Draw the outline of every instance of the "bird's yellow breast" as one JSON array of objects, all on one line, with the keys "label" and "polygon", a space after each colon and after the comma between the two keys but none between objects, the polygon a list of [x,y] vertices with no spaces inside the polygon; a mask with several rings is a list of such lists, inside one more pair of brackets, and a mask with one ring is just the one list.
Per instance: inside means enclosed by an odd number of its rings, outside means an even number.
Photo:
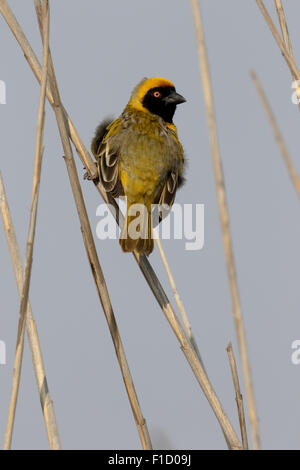
[{"label": "bird's yellow breast", "polygon": [[120,159],[119,163],[120,173],[120,179],[126,195],[131,199],[155,198],[157,193],[161,190],[168,173],[175,168],[180,166],[180,158],[181,148],[171,134],[167,127],[162,125],[161,120],[155,117],[149,117],[143,113],[133,111],[134,117],[129,128],[126,129],[126,135],[124,132],[124,144],[120,149]]}]

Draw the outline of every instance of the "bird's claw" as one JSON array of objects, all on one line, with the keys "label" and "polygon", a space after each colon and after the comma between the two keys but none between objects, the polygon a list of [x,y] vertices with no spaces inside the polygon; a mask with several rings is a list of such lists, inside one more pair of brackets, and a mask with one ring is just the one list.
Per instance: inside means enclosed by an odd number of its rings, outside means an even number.
[{"label": "bird's claw", "polygon": [[[91,175],[88,171],[86,171],[83,176],[84,181],[85,180],[92,181],[90,180],[95,181],[98,179],[98,174],[96,173],[95,175]],[[85,167],[84,169],[86,169]]]}]

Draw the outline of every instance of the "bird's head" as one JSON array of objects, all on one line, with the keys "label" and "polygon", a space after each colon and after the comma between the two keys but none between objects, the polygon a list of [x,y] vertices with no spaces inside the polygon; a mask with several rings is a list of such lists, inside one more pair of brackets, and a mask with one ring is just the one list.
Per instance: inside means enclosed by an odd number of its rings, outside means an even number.
[{"label": "bird's head", "polygon": [[185,98],[176,92],[175,87],[172,82],[164,78],[158,77],[153,78],[144,78],[134,89],[129,102],[129,105],[139,110],[152,113],[161,117],[166,123],[172,123],[177,104],[186,102]]}]

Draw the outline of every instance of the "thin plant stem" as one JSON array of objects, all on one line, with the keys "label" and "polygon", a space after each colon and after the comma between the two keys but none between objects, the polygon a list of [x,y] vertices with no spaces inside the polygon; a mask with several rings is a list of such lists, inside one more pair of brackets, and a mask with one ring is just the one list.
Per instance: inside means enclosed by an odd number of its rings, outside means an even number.
[{"label": "thin plant stem", "polygon": [[282,34],[283,40],[290,55],[292,55],[292,47],[291,43],[288,29],[285,15],[283,7],[281,0],[274,0],[276,9],[277,11],[279,22]]},{"label": "thin plant stem", "polygon": [[[294,56],[288,28],[285,14],[281,0],[273,0],[275,1],[275,5],[277,12],[278,17],[284,43],[288,52],[293,59],[294,61]],[[295,87],[296,93],[298,100],[298,105],[300,111],[300,90],[299,83],[297,83],[297,78],[293,73],[292,75],[293,79],[295,83]]]},{"label": "thin plant stem", "polygon": [[291,56],[286,47],[286,46],[281,37],[280,34],[275,26],[273,21],[268,12],[262,0],[255,0],[264,18],[272,33],[274,38],[278,45],[290,69],[292,74],[296,79],[296,80],[300,81],[300,73],[295,63],[293,56]]},{"label": "thin plant stem", "polygon": [[169,264],[167,260],[166,255],[159,237],[158,231],[154,228],[155,237],[155,241],[159,250],[160,255],[166,272],[168,277],[171,288],[173,292],[174,298],[176,302],[182,321],[184,327],[188,337],[196,352],[203,367],[203,362],[192,330],[190,322],[185,309],[184,305],[182,301],[171,270]]},{"label": "thin plant stem", "polygon": [[228,357],[231,369],[234,387],[236,395],[236,400],[238,412],[240,426],[243,448],[244,450],[248,450],[248,442],[245,417],[243,402],[243,398],[241,393],[236,363],[231,343],[230,342],[227,348]]},{"label": "thin plant stem", "polygon": [[285,163],[289,173],[289,175],[300,200],[300,180],[298,176],[295,168],[290,157],[289,153],[278,125],[276,119],[266,95],[258,78],[254,70],[250,70],[250,74],[267,115],[272,129],[274,134],[275,139],[282,154],[283,159]]},{"label": "thin plant stem", "polygon": [[32,198],[25,259],[24,280],[21,297],[16,347],[14,364],[12,385],[6,430],[5,435],[4,450],[9,450],[11,445],[19,387],[23,356],[24,338],[26,319],[26,315],[31,276],[32,261],[34,244],[40,180],[43,149],[42,148],[45,116],[45,102],[47,75],[49,32],[49,9],[48,0],[43,0],[43,7],[44,39],[44,47],[41,85],[36,136],[35,157],[33,181]]},{"label": "thin plant stem", "polygon": [[258,421],[252,379],[246,335],[240,302],[233,250],[230,230],[229,217],[224,178],[220,154],[214,108],[212,87],[207,53],[200,9],[198,0],[192,0],[191,3],[195,26],[198,48],[199,60],[208,124],[212,158],[216,184],[216,188],[222,231],[225,255],[230,286],[233,308],[233,313],[241,360],[248,407],[248,411],[252,432],[253,444],[255,449],[260,449],[260,439]]},{"label": "thin plant stem", "polygon": [[[42,409],[49,445],[51,450],[59,450],[61,447],[54,409],[54,406],[50,396],[39,340],[36,325],[29,300],[26,315],[26,330],[31,352],[32,359],[40,401]],[[5,232],[17,286],[18,293],[21,299],[23,285],[23,271],[21,257],[11,216],[1,173],[0,174],[0,209]]]}]

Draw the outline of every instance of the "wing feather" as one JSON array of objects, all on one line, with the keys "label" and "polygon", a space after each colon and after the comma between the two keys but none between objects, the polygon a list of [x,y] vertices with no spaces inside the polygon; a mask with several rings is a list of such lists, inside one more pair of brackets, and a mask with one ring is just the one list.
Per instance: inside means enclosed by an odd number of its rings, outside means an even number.
[{"label": "wing feather", "polygon": [[122,127],[121,119],[116,119],[115,121],[106,119],[97,128],[91,146],[91,150],[97,161],[98,167],[99,179],[106,192],[111,194],[115,198],[125,194],[119,177],[119,150],[118,145],[115,145],[114,138],[121,129]]},{"label": "wing feather", "polygon": [[169,175],[165,183],[160,196],[159,202],[159,206],[161,206],[161,209],[159,217],[159,222],[165,218],[170,212],[175,199],[177,189],[178,185],[178,172],[172,171]]}]

